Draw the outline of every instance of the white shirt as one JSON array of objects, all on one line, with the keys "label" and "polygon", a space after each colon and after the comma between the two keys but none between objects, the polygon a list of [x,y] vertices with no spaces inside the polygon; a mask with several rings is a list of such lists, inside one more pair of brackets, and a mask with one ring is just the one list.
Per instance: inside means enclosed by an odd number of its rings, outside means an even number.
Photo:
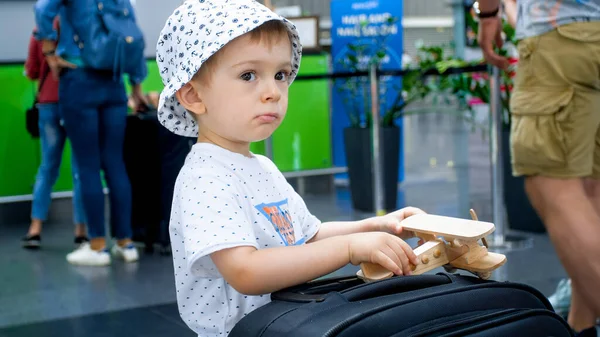
[{"label": "white shirt", "polygon": [[207,143],[198,143],[193,146],[179,175],[175,187],[171,217],[170,231],[179,311],[184,322],[200,336],[226,336],[240,319],[255,309],[270,302],[270,295],[248,296],[239,293],[223,279],[209,255],[215,251],[238,246],[252,246],[258,249],[303,244],[314,236],[319,231],[320,221],[310,213],[301,197],[296,193],[273,163],[265,156],[255,155],[250,158]]}]

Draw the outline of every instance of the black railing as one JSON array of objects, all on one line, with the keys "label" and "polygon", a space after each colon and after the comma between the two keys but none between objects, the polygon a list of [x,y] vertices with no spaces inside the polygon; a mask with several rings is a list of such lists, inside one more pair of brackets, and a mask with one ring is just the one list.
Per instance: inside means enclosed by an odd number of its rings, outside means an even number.
[{"label": "black railing", "polygon": [[[422,75],[428,76],[445,75],[478,72],[487,72],[489,68],[486,64],[479,64],[477,65],[471,65],[463,67],[452,67],[441,73],[435,68],[431,68],[423,71]],[[307,80],[330,79],[334,79],[358,77],[369,77],[369,71],[361,71],[359,72],[338,72],[325,74],[303,75],[298,75],[295,80]],[[377,76],[403,76],[415,70],[416,69],[405,69],[403,70],[377,70]]]}]

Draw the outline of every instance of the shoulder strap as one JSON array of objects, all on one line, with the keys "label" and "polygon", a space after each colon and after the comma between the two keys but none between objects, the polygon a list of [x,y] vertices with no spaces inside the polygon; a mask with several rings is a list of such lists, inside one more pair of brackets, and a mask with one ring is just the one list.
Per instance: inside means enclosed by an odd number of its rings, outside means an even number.
[{"label": "shoulder strap", "polygon": [[[40,80],[40,84],[39,84],[36,96],[36,102],[41,91],[46,80],[50,75],[51,77],[51,70],[48,65],[48,70]],[[44,62],[46,62],[45,60]]]}]

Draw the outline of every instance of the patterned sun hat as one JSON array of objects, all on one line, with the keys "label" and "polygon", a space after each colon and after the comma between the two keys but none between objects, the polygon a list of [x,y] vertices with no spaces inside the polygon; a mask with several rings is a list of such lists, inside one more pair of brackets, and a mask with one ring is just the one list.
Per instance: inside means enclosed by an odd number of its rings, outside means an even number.
[{"label": "patterned sun hat", "polygon": [[156,57],[159,70],[164,86],[160,96],[158,111],[158,118],[161,124],[173,133],[183,136],[194,137],[198,136],[198,128],[194,119],[176,99],[175,93],[191,80],[205,61],[232,40],[256,28],[266,22],[272,20],[281,20],[287,27],[292,46],[292,72],[289,77],[289,85],[293,81],[299,69],[302,48],[296,28],[290,21],[276,14],[263,5],[253,0],[186,0],[168,19],[160,35],[157,45]]}]

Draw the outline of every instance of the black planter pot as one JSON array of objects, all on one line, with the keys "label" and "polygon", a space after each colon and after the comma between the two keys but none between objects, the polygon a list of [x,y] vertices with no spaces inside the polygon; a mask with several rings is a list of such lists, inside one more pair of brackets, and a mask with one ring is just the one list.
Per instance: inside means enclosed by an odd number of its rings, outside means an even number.
[{"label": "black planter pot", "polygon": [[504,195],[504,199],[507,215],[508,224],[510,229],[529,232],[542,233],[546,231],[543,223],[532,206],[526,194],[524,186],[524,178],[512,176],[511,158],[510,151],[510,130],[503,130],[502,135],[503,163]]},{"label": "black planter pot", "polygon": [[[354,209],[367,212],[374,212],[373,176],[372,163],[371,129],[365,128],[345,128],[344,133],[345,155],[347,164],[351,196]],[[392,211],[397,209],[397,191],[399,163],[400,129],[396,127],[381,128],[381,139],[383,146],[382,164],[384,172],[384,206],[387,211]]]}]

